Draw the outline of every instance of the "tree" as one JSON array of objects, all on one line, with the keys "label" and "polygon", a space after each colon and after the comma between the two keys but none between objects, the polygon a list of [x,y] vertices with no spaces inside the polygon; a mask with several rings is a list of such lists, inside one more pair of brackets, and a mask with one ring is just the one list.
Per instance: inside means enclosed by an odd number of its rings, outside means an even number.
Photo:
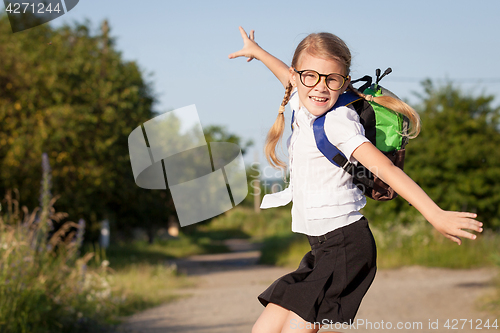
[{"label": "tree", "polygon": [[[7,19],[4,15],[0,20],[0,124],[0,189],[3,193],[7,188],[19,188],[23,203],[30,207],[37,207],[41,176],[40,162],[43,151],[48,154],[53,170],[53,192],[61,196],[57,202],[58,210],[67,212],[73,221],[83,216],[95,229],[96,222],[105,217],[127,219],[124,207],[136,202],[138,195],[142,195],[134,182],[129,161],[127,136],[135,127],[154,117],[152,109],[154,98],[150,84],[146,82],[136,63],[124,61],[105,31],[102,35],[92,36],[88,23],[53,29],[47,24],[12,35]],[[165,204],[158,199],[156,204],[164,208]]]},{"label": "tree", "polygon": [[[500,228],[500,194],[498,190],[500,182],[500,134],[499,130],[500,107],[492,107],[493,96],[474,96],[464,93],[450,83],[440,87],[435,87],[430,80],[423,82],[424,92],[417,108],[422,120],[422,133],[408,144],[404,171],[421,186],[442,209],[477,212],[479,220],[483,221],[488,228]],[[416,213],[415,209],[410,209],[405,199],[399,198],[393,202],[381,203],[370,203],[366,208],[366,214],[378,219],[377,215],[392,218],[407,220]]]},{"label": "tree", "polygon": [[[90,230],[98,231],[98,222],[105,218],[109,218],[114,227],[124,231],[133,227],[146,228],[151,242],[157,229],[166,226],[169,216],[175,214],[175,208],[169,191],[142,189],[135,184],[128,149],[128,135],[141,124],[157,116],[153,111],[154,97],[151,86],[135,62],[124,61],[119,51],[115,50],[113,38],[108,37],[109,29],[105,20],[100,34],[92,35],[89,22],[53,29],[47,24],[12,35],[6,15],[0,19],[0,130],[0,193],[12,188],[19,189],[22,203],[30,207],[37,207],[42,173],[40,165],[42,153],[47,152],[52,168],[53,193],[61,198],[56,202],[57,210],[67,212],[73,221],[83,218],[87,221]],[[241,139],[219,126],[210,126],[205,132],[207,141],[226,141],[240,145]],[[248,142],[242,148],[246,148],[252,143]]]}]

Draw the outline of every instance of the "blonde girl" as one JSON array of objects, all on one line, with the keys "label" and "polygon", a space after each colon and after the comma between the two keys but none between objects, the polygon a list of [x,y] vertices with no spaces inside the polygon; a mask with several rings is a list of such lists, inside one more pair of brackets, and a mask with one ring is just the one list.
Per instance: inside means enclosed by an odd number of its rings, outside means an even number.
[{"label": "blonde girl", "polygon": [[[367,140],[358,115],[352,108],[343,106],[332,109],[340,94],[350,89],[366,99],[374,98],[362,94],[354,89],[350,83],[350,69],[351,57],[349,49],[341,39],[330,33],[311,34],[298,44],[290,67],[265,51],[254,40],[254,30],[249,35],[240,27],[244,47],[239,51],[231,54],[228,58],[245,57],[260,60],[273,72],[285,88],[285,94],[275,123],[269,131],[265,150],[266,156],[271,165],[283,168],[287,165],[276,156],[275,149],[283,134],[285,105],[289,104],[294,113],[293,132],[288,141],[290,184],[284,191],[264,196],[261,208],[267,208],[285,205],[293,200],[292,213],[292,231],[306,234],[312,249],[303,258],[297,270],[283,276],[271,284],[257,299],[266,307],[252,328],[252,333],[267,333],[316,332],[326,324],[348,323],[353,321],[363,297],[374,279],[376,268],[376,247],[368,222],[359,211],[366,203],[366,199],[358,188],[353,184],[351,175],[332,165],[316,147],[312,126],[316,118],[325,114],[325,132],[329,140],[353,163],[359,162],[389,185],[419,211],[441,234],[460,245],[461,237],[475,239],[475,235],[462,229],[482,232],[482,223],[476,220],[476,213],[445,211],[438,207],[416,183]],[[403,102],[389,97],[375,97],[374,101],[406,115],[412,121],[410,136],[415,137],[420,130],[420,121],[417,113]]]}]

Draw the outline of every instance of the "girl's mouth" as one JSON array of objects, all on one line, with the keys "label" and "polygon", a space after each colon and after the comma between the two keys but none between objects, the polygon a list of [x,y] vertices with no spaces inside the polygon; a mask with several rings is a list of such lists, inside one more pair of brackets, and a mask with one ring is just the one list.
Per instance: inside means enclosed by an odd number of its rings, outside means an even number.
[{"label": "girl's mouth", "polygon": [[317,97],[313,96],[309,96],[310,99],[317,104],[323,104],[327,102],[328,100],[328,98]]}]

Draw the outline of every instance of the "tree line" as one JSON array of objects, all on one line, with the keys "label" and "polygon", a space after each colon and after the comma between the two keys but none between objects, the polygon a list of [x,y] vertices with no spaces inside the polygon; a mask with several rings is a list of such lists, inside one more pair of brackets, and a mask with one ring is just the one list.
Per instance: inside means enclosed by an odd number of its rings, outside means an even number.
[{"label": "tree line", "polygon": [[[57,210],[67,212],[71,220],[85,219],[91,231],[97,232],[101,219],[108,218],[118,230],[127,230],[136,226],[146,227],[151,238],[159,227],[166,226],[169,216],[175,215],[175,209],[168,190],[147,190],[137,187],[134,181],[128,151],[128,135],[136,127],[157,115],[153,110],[155,97],[151,82],[146,80],[137,63],[124,60],[105,26],[99,33],[92,33],[89,22],[65,26],[56,29],[47,24],[12,35],[7,17],[3,15],[0,22],[0,194],[12,188],[19,189],[22,204],[31,208],[39,206],[42,153],[47,153],[52,170],[52,192],[60,197],[55,205]],[[405,170],[444,209],[475,211],[488,227],[500,227],[500,194],[497,190],[500,177],[499,122],[500,107],[493,107],[494,96],[474,96],[465,94],[451,84],[437,87],[427,80],[418,108],[424,126],[421,135],[408,144]],[[373,219],[390,218],[408,219],[413,214],[405,201],[400,198],[386,203],[369,203],[365,209],[367,215]],[[251,145],[218,125],[204,129],[208,141],[226,141],[238,144],[244,152]]]}]

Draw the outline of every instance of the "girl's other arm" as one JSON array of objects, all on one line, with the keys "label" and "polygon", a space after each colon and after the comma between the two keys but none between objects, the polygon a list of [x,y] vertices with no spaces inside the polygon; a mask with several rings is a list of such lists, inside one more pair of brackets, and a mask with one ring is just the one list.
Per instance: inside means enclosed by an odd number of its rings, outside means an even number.
[{"label": "girl's other arm", "polygon": [[260,47],[254,40],[254,30],[251,30],[249,37],[243,28],[239,27],[240,32],[244,42],[244,45],[242,49],[229,55],[229,58],[232,59],[243,56],[248,58],[247,60],[248,62],[255,58],[259,60],[265,64],[278,79],[282,83],[285,88],[288,86],[289,80],[289,67],[283,62],[270,54]]},{"label": "girl's other arm", "polygon": [[475,239],[477,236],[461,229],[467,229],[482,232],[482,223],[474,219],[478,216],[473,213],[445,211],[438,207],[430,197],[408,176],[399,168],[394,165],[390,160],[371,143],[365,142],[358,147],[353,153],[353,157],[393,188],[394,190],[411,204],[443,235],[460,245],[461,241],[460,237]]}]

